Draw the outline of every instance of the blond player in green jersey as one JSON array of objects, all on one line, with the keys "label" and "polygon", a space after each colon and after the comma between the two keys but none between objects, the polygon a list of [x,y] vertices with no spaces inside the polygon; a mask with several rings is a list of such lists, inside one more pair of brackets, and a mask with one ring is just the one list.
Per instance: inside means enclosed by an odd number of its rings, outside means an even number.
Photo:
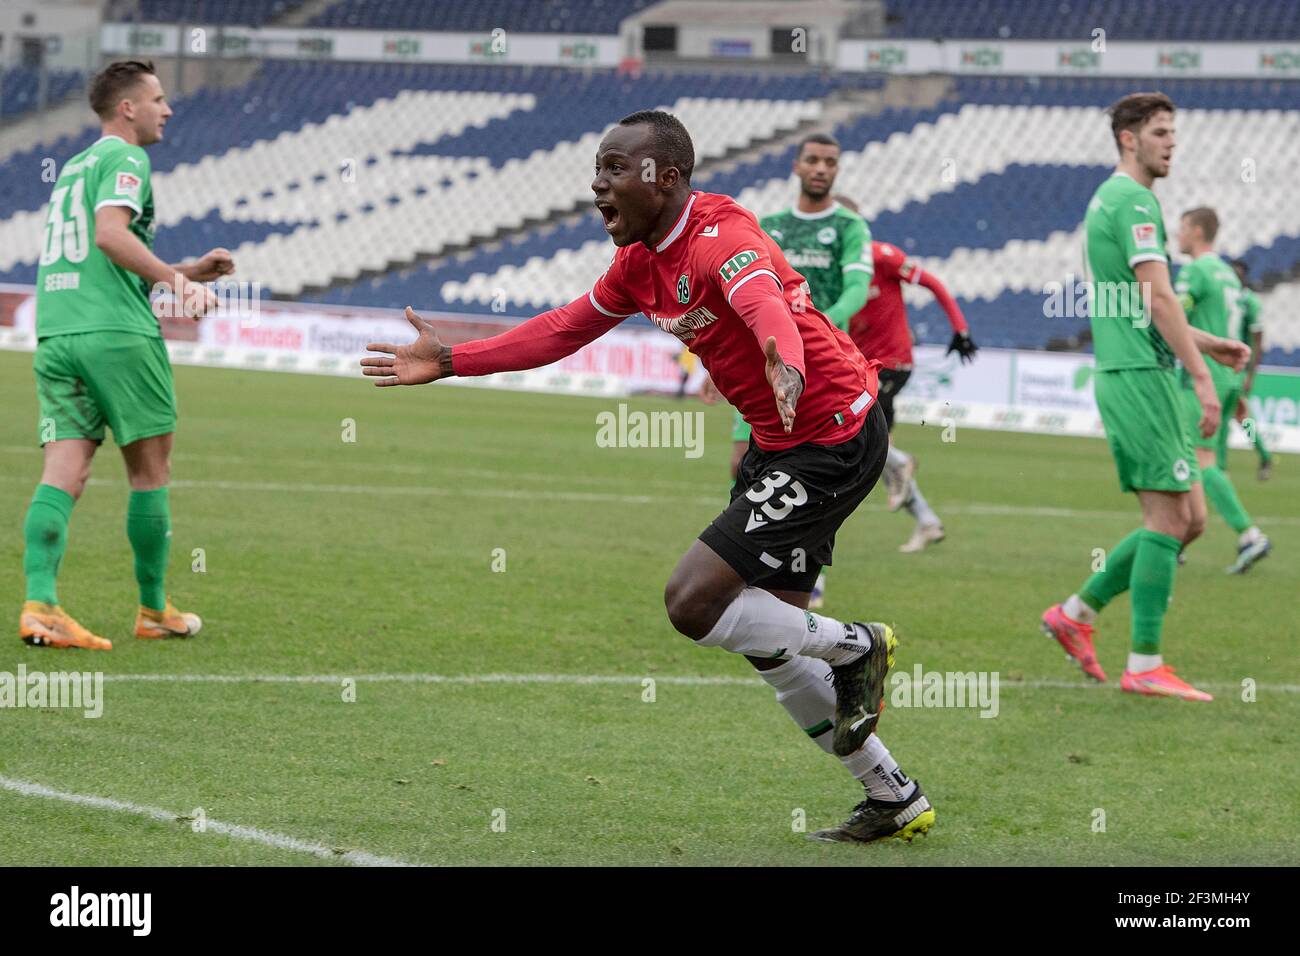
[{"label": "blond player in green jersey", "polygon": [[1042,615],[1042,627],[1093,680],[1106,680],[1092,643],[1098,613],[1117,595],[1131,590],[1132,642],[1120,689],[1133,693],[1206,701],[1212,697],[1181,680],[1161,656],[1161,633],[1181,548],[1205,526],[1204,500],[1190,493],[1199,476],[1174,367],[1175,357],[1183,363],[1200,409],[1197,433],[1205,438],[1216,433],[1223,410],[1202,352],[1231,369],[1242,369],[1250,353],[1247,345],[1190,327],[1170,280],[1163,216],[1152,186],[1169,172],[1175,143],[1173,103],[1162,93],[1134,93],[1119,100],[1110,110],[1112,132],[1121,158],[1115,172],[1096,191],[1086,211],[1084,257],[1096,362],[1095,395],[1122,490],[1137,494],[1143,524],[1106,552],[1103,566],[1063,603],[1051,607]]},{"label": "blond player in green jersey", "polygon": [[109,650],[113,644],[82,626],[59,606],[55,583],[67,541],[69,519],[89,477],[93,456],[110,428],[125,461],[130,491],[126,525],[140,597],[134,635],[143,639],[193,636],[202,625],[197,615],[176,610],[164,590],[171,531],[168,487],[176,408],[171,367],[158,320],[150,304],[150,290],[169,291],[183,313],[197,319],[216,305],[216,295],[200,283],[234,272],[233,260],[226,249],[213,249],[196,262],[170,266],[153,255],[154,209],[147,147],[160,141],[171,109],[151,63],[128,61],[111,64],[90,81],[89,102],[101,121],[102,137],[64,165],[51,193],[37,276],[35,377],[40,408],[39,440],[45,455],[42,474],[24,521],[26,597],[19,621],[19,638],[31,645]]},{"label": "blond player in green jersey", "polygon": [[[1226,462],[1230,423],[1243,393],[1243,374],[1206,359],[1223,411],[1219,427],[1211,437],[1201,437],[1196,430],[1200,410],[1185,369],[1182,374],[1183,399],[1188,431],[1192,438],[1201,475],[1200,486],[1194,486],[1191,494],[1202,499],[1199,508],[1205,511],[1205,498],[1238,535],[1237,557],[1227,573],[1242,574],[1271,552],[1271,542],[1251,520],[1223,466]],[[1180,269],[1174,286],[1191,325],[1213,335],[1244,340],[1245,305],[1244,290],[1235,270],[1212,250],[1220,226],[1217,214],[1210,207],[1198,207],[1182,214],[1178,240],[1179,251],[1192,260]]]}]

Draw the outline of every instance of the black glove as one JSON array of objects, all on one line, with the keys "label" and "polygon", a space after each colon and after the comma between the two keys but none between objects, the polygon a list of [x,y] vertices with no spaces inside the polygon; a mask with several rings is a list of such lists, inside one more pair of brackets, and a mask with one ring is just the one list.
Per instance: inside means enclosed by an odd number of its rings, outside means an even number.
[{"label": "black glove", "polygon": [[962,364],[970,363],[974,358],[978,348],[972,340],[968,332],[955,332],[944,356],[950,355],[955,351],[959,354]]}]

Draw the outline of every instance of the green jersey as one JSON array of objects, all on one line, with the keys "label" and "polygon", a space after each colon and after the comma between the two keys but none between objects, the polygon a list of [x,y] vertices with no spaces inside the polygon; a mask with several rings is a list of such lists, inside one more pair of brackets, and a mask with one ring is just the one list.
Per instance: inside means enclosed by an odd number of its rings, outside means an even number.
[{"label": "green jersey", "polygon": [[763,217],[760,221],[761,228],[771,236],[783,250],[790,265],[807,280],[812,306],[824,313],[840,299],[844,287],[845,273],[861,270],[868,285],[874,272],[870,230],[863,218],[836,203],[822,213],[804,213],[792,208]]},{"label": "green jersey", "polygon": [[1153,192],[1123,173],[1116,173],[1100,185],[1089,203],[1084,224],[1084,269],[1089,292],[1090,316],[1097,370],[1102,371],[1141,368],[1173,368],[1175,356],[1147,314],[1133,267],[1144,261],[1167,262],[1165,229],[1160,205]]},{"label": "green jersey", "polygon": [[[1179,271],[1175,286],[1190,325],[1215,336],[1239,340],[1243,338],[1244,316],[1242,305],[1242,286],[1234,270],[1215,253],[1209,252],[1192,261]],[[1217,386],[1222,387],[1239,380],[1239,374],[1206,356],[1205,361]],[[1190,378],[1184,373],[1184,384],[1190,386]]]},{"label": "green jersey", "polygon": [[1241,339],[1250,345],[1253,333],[1263,330],[1260,317],[1261,309],[1260,301],[1254,291],[1248,287],[1243,286],[1240,300],[1243,318],[1241,328]]},{"label": "green jersey", "polygon": [[142,278],[112,262],[95,244],[95,212],[103,206],[124,206],[132,211],[130,231],[148,247],[153,248],[154,213],[149,160],[145,151],[115,136],[105,136],[65,164],[51,194],[37,279],[36,320],[38,340],[55,335],[103,331],[129,332],[161,337],[159,324],[150,307],[148,285]]}]

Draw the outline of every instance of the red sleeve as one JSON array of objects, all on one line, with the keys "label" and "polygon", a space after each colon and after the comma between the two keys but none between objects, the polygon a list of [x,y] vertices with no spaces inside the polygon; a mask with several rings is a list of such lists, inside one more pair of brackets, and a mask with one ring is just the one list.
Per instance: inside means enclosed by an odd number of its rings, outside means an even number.
[{"label": "red sleeve", "polygon": [[608,315],[599,310],[590,293],[562,307],[542,313],[499,335],[453,346],[452,351],[452,366],[454,374],[461,376],[478,376],[498,372],[531,369],[547,365],[573,353],[622,322],[626,315]]},{"label": "red sleeve", "polygon": [[778,351],[786,365],[797,370],[806,383],[804,351],[802,338],[790,312],[779,284],[764,277],[753,282],[746,282],[733,290],[730,304],[752,331],[762,349],[769,337],[775,337]]},{"label": "red sleeve", "polygon": [[624,259],[616,252],[615,256],[607,270],[597,281],[589,294],[590,302],[597,310],[610,317],[618,316],[624,318],[641,310],[626,292],[626,283],[624,271]]},{"label": "red sleeve", "polygon": [[904,262],[901,249],[882,242],[871,249],[872,277],[881,282],[898,279],[898,269]]},{"label": "red sleeve", "polygon": [[961,333],[968,330],[968,326],[959,307],[944,285],[934,275],[924,271],[917,266],[914,281],[930,290],[945,312],[955,332]]}]

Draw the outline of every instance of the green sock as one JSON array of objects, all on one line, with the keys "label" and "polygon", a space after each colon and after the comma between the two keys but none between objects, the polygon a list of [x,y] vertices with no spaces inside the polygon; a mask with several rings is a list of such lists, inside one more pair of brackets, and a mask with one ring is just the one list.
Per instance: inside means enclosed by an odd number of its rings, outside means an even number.
[{"label": "green sock", "polygon": [[23,566],[26,579],[26,600],[40,601],[52,605],[57,604],[56,580],[60,563],[66,547],[68,524],[75,500],[68,492],[50,485],[40,484],[36,489],[27,512],[24,525],[24,551]]},{"label": "green sock", "polygon": [[1257,426],[1253,431],[1253,442],[1261,463],[1267,464],[1271,459],[1272,455],[1266,446],[1262,434]]},{"label": "green sock", "polygon": [[147,491],[134,491],[130,494],[127,517],[127,534],[135,554],[135,573],[140,591],[140,602],[143,606],[157,610],[165,609],[165,579],[171,534],[168,487]]},{"label": "green sock", "polygon": [[1105,569],[1094,573],[1078,592],[1080,600],[1096,611],[1100,611],[1114,598],[1129,588],[1134,558],[1143,529],[1138,528],[1120,541],[1105,557]]},{"label": "green sock", "polygon": [[1253,523],[1241,502],[1229,476],[1217,466],[1211,466],[1202,470],[1202,479],[1206,495],[1215,509],[1235,532],[1240,533],[1251,527]]},{"label": "green sock", "polygon": [[1138,534],[1139,542],[1132,564],[1131,592],[1132,616],[1131,648],[1135,654],[1155,655],[1160,653],[1161,629],[1172,591],[1177,563],[1177,556],[1182,547],[1180,539],[1143,528]]}]

